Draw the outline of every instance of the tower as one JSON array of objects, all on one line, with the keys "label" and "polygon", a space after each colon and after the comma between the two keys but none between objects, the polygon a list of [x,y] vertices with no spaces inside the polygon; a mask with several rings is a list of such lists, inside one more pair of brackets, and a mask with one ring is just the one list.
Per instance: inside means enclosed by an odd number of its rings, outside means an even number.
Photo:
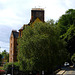
[{"label": "tower", "polygon": [[32,8],[31,13],[31,22],[30,20],[31,23],[35,21],[35,19],[39,18],[43,23],[44,21],[44,9],[40,8]]}]

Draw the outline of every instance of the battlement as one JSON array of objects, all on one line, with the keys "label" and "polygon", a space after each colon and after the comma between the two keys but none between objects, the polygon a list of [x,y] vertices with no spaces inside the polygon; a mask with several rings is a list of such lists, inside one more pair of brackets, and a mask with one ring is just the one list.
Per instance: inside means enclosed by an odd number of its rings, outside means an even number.
[{"label": "battlement", "polygon": [[43,10],[44,12],[44,9],[42,8],[32,8],[32,10]]},{"label": "battlement", "polygon": [[12,32],[17,32],[17,30],[12,30]]}]

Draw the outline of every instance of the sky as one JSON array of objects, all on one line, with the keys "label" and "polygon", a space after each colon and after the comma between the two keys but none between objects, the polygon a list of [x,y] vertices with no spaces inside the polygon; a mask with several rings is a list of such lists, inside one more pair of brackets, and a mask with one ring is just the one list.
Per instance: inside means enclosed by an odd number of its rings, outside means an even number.
[{"label": "sky", "polygon": [[56,21],[64,14],[65,14],[65,12],[69,9],[75,9],[75,0],[0,0],[0,52],[4,51],[2,50],[7,50],[5,51],[9,52],[9,48],[10,38],[11,32],[12,30],[16,30],[18,31],[24,24],[28,24],[31,18],[31,9],[34,8],[44,8],[45,12],[45,21],[47,21],[51,19],[52,19]]}]

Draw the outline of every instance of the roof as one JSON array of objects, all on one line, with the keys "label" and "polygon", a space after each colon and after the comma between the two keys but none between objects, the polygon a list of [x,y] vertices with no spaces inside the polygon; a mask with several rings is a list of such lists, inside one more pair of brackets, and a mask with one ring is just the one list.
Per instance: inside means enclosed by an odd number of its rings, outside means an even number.
[{"label": "roof", "polygon": [[12,30],[12,31],[14,38],[18,38],[19,34],[20,33],[14,30]]},{"label": "roof", "polygon": [[19,31],[24,29],[25,26],[28,26],[28,24],[24,24],[19,30]]},{"label": "roof", "polygon": [[42,22],[39,18],[34,19],[36,20],[30,25],[33,27],[35,23]]}]

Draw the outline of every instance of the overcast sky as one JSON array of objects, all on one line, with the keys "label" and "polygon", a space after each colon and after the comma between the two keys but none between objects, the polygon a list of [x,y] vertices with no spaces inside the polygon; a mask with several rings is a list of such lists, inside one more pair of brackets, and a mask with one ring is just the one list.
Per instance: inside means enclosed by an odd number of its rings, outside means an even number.
[{"label": "overcast sky", "polygon": [[44,8],[45,12],[45,21],[52,19],[56,20],[55,21],[59,19],[61,15],[62,16],[68,9],[75,9],[75,0],[0,0],[0,52],[4,51],[2,50],[7,50],[9,53],[9,41],[11,32],[14,28],[15,31],[15,28],[18,32],[19,28],[20,28],[24,25],[22,24],[26,24],[29,23],[31,16],[31,9],[36,7],[37,8]]}]

